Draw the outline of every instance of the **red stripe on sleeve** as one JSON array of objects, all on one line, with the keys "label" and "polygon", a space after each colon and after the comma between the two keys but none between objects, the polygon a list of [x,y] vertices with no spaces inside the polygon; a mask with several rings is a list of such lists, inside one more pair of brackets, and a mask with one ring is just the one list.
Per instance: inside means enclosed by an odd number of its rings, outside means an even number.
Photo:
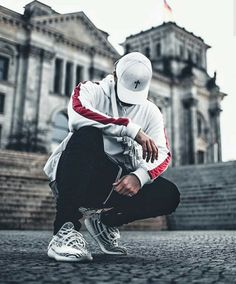
[{"label": "red stripe on sleeve", "polygon": [[[154,179],[161,175],[166,169],[169,163],[170,163],[171,158],[171,154],[172,153],[168,152],[167,157],[162,163],[152,170],[148,171],[148,173],[152,180],[153,179]],[[169,150],[169,143],[167,138],[165,128],[164,130],[165,136],[167,149]]]},{"label": "red stripe on sleeve", "polygon": [[88,119],[96,121],[102,124],[111,124],[128,126],[129,120],[128,118],[117,118],[119,119],[112,118],[108,118],[87,108],[84,107],[81,102],[79,98],[80,94],[80,90],[81,82],[74,90],[74,92],[72,98],[72,105],[74,110],[82,116]]}]

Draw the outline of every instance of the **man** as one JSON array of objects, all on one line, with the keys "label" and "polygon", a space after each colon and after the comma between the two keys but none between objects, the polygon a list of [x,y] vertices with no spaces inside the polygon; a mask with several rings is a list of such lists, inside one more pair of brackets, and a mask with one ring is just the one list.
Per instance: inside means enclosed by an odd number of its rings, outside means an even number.
[{"label": "man", "polygon": [[[51,181],[51,186],[57,198],[56,210],[57,209],[54,225],[54,235],[48,247],[48,256],[59,261],[73,261],[92,260],[92,256],[87,247],[86,242],[79,230],[81,226],[79,220],[85,214],[85,227],[96,241],[104,253],[121,255],[127,253],[125,248],[118,245],[119,231],[117,227],[138,220],[172,213],[179,204],[179,191],[174,184],[160,176],[168,166],[171,156],[164,128],[162,115],[160,111],[154,104],[147,100],[150,83],[152,76],[152,69],[150,60],[140,53],[134,52],[124,56],[116,63],[113,75],[109,75],[100,82],[95,83],[91,82],[80,83],[73,91],[68,107],[69,125],[70,133],[53,153],[46,164],[44,169]],[[103,209],[99,211],[93,211],[89,209]]]}]

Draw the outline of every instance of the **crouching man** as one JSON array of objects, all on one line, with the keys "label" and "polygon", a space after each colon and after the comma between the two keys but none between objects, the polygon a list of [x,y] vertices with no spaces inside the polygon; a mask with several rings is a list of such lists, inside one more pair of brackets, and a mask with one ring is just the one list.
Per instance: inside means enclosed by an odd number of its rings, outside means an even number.
[{"label": "crouching man", "polygon": [[176,185],[161,176],[170,162],[171,156],[164,128],[162,115],[157,106],[147,100],[150,83],[152,76],[152,69],[150,60],[140,53],[134,52],[124,56],[116,63],[113,75],[109,75],[101,81],[96,83],[90,82],[81,83],[74,89],[68,106],[69,126],[69,134],[53,153],[43,168],[51,181],[51,186],[57,198],[56,203],[56,216],[54,224],[54,235],[48,247],[48,256],[59,261],[73,261],[92,260],[92,256],[88,249],[87,244],[83,236],[79,231],[81,227],[80,220],[86,212],[85,225],[88,231],[97,242],[103,253],[121,255],[127,253],[125,248],[118,245],[119,232],[118,227],[136,220],[170,214],[178,207],[180,195]]}]

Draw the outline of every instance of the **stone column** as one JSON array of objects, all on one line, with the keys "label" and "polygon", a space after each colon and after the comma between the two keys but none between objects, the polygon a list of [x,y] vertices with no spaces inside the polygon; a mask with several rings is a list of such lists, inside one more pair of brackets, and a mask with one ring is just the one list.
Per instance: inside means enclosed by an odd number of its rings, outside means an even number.
[{"label": "stone column", "polygon": [[[220,118],[220,112],[222,111],[220,107],[220,105],[216,104],[215,106],[210,108],[209,110],[211,121],[211,135],[212,139],[211,144],[212,145],[211,149],[211,153],[212,161],[210,162],[218,162],[222,161],[222,157],[221,140]],[[215,150],[214,145],[216,144],[217,146],[217,157],[215,157]]]},{"label": "stone column", "polygon": [[[170,148],[171,153],[172,151],[172,144],[171,146],[172,137],[171,128],[172,130],[171,119],[171,101],[169,97],[165,97],[167,98],[164,98],[164,104],[163,102],[164,108],[165,117],[164,115],[165,120],[164,123],[166,124],[164,125],[166,130],[167,138],[169,142],[171,150]],[[173,161],[172,162],[173,164]]]},{"label": "stone column", "polygon": [[197,107],[196,109],[197,104],[197,100],[193,97],[191,97],[183,99],[183,103],[187,113],[187,118],[189,123],[187,123],[186,128],[188,124],[189,125],[188,129],[186,129],[186,139],[185,143],[187,143],[186,147],[187,151],[186,156],[186,162],[189,164],[196,164],[197,162],[197,150],[196,146],[197,138]]},{"label": "stone column", "polygon": [[90,56],[90,60],[89,73],[89,80],[93,80],[94,78],[94,61],[95,51],[94,47],[91,47],[89,51]]},{"label": "stone column", "polygon": [[181,155],[180,148],[181,148],[180,144],[182,137],[180,136],[180,132],[179,130],[181,126],[180,125],[180,120],[179,113],[181,106],[180,107],[179,92],[178,87],[174,85],[171,83],[170,89],[171,99],[171,138],[170,142],[172,153],[172,164],[173,166],[177,166],[181,165]]},{"label": "stone column", "polygon": [[74,89],[77,84],[76,79],[77,64],[76,62],[73,62],[72,73],[72,91]]},{"label": "stone column", "polygon": [[65,88],[66,72],[66,61],[64,60],[62,60],[62,67],[61,82],[61,89],[60,91],[61,95],[65,95]]}]

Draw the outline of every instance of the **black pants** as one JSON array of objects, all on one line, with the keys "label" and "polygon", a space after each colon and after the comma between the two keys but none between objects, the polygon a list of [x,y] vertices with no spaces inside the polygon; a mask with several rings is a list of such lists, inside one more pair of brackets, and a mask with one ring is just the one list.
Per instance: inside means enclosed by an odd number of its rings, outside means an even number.
[{"label": "black pants", "polygon": [[[101,130],[91,127],[84,127],[73,133],[60,159],[57,171],[56,180],[58,193],[56,218],[54,224],[54,234],[58,231],[63,224],[68,221],[72,222],[78,231],[81,226],[79,219],[83,216],[78,209],[79,207],[98,208],[108,207],[111,210],[102,212],[101,220],[105,224],[111,226],[118,226],[129,223],[136,220],[170,214],[177,208],[180,200],[180,194],[175,184],[162,177],[158,177],[153,183],[145,185],[137,194],[132,197],[123,196],[113,191],[105,206],[103,203],[106,199],[112,188],[112,184],[116,179],[119,167],[108,158],[104,151],[103,139]],[[121,176],[128,174],[124,169]]]}]

